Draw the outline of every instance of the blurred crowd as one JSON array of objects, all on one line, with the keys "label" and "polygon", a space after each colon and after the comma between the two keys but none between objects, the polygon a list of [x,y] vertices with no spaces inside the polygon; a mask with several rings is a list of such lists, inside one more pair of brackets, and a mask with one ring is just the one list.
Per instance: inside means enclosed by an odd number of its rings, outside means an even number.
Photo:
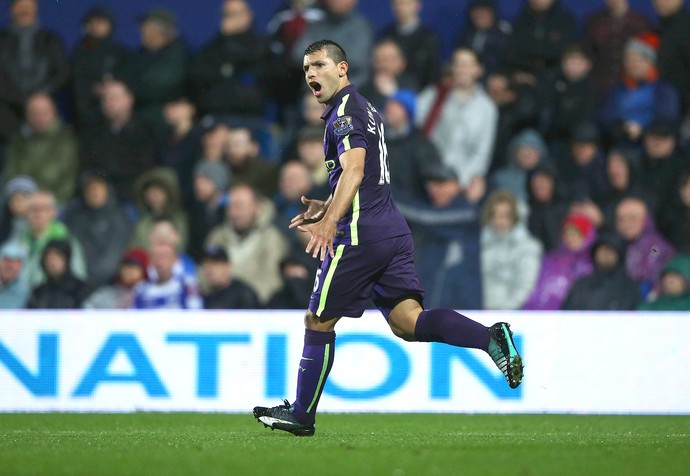
[{"label": "blurred crowd", "polygon": [[302,210],[301,196],[325,199],[330,193],[324,160],[322,108],[303,84],[302,61],[305,45],[325,37],[340,43],[348,54],[350,79],[384,117],[393,195],[415,234],[417,268],[427,291],[426,306],[462,309],[589,310],[690,310],[690,16],[682,0],[651,0],[658,17],[649,18],[635,11],[627,0],[606,0],[580,24],[560,0],[524,0],[516,18],[502,19],[496,0],[470,0],[458,17],[465,19],[450,58],[444,58],[438,34],[421,20],[422,0],[390,0],[394,22],[378,31],[357,9],[357,0],[295,0],[283,2],[263,32],[255,27],[251,1],[220,0],[216,36],[195,51],[180,37],[176,13],[165,8],[153,8],[139,19],[140,46],[133,51],[116,40],[114,14],[106,5],[84,11],[81,41],[68,53],[60,37],[38,21],[38,0],[10,0],[10,24],[0,27],[0,308],[63,309],[71,308],[302,309],[307,305],[318,263],[303,252],[309,237],[287,228],[291,218]]}]

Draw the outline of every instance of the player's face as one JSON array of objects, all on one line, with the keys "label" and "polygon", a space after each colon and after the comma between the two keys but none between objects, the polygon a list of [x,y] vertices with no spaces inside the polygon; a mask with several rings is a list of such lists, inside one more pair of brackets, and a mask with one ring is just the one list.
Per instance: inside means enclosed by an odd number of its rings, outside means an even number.
[{"label": "player's face", "polygon": [[304,56],[303,68],[306,82],[319,103],[326,103],[345,85],[344,81],[347,71],[347,63],[343,61],[337,64],[328,56],[325,50],[321,50],[312,54]]}]

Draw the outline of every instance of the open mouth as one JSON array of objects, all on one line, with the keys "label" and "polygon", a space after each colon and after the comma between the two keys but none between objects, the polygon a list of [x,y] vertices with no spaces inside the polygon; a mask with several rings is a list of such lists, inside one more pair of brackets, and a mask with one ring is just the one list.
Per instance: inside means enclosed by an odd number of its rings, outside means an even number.
[{"label": "open mouth", "polygon": [[310,83],[309,81],[309,86],[312,90],[315,96],[320,96],[320,92],[322,87],[321,84],[315,81],[311,81]]}]

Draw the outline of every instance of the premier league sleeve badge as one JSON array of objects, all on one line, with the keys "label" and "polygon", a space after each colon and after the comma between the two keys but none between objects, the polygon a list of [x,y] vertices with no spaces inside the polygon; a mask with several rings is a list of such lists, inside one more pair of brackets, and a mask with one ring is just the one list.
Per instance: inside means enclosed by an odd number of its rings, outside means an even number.
[{"label": "premier league sleeve badge", "polygon": [[354,127],[352,123],[352,116],[342,116],[335,119],[333,123],[334,130],[337,135],[347,135],[351,131],[352,131]]}]

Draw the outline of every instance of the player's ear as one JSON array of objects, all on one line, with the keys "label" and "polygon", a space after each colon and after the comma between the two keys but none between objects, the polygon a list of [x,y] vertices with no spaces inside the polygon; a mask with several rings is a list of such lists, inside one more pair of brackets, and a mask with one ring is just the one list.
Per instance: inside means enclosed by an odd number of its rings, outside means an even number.
[{"label": "player's ear", "polygon": [[343,77],[347,75],[349,67],[349,65],[346,61],[342,61],[338,64],[339,70],[339,77]]}]

